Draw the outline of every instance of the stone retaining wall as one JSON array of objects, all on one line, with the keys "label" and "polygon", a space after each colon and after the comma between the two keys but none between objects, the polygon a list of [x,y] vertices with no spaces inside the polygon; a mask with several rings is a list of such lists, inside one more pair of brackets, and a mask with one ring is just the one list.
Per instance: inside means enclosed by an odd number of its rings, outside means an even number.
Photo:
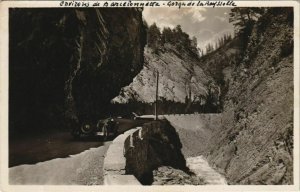
[{"label": "stone retaining wall", "polygon": [[142,128],[135,128],[137,129],[132,129],[122,134],[115,138],[109,147],[105,156],[104,161],[103,170],[104,168],[104,185],[140,185],[139,181],[132,175],[125,175],[125,172],[126,160],[124,156],[124,144],[125,140],[129,135],[135,131],[136,131]]}]

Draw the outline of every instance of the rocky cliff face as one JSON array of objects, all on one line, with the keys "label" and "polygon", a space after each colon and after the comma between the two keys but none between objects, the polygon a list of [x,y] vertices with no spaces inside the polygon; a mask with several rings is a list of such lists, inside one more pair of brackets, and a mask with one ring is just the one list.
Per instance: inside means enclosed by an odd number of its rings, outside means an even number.
[{"label": "rocky cliff face", "polygon": [[[252,30],[247,45],[239,51],[243,57],[239,58],[233,55],[229,63],[218,71],[222,72],[224,83],[228,91],[224,97],[223,128],[215,132],[206,150],[206,155],[211,163],[226,175],[228,181],[232,184],[293,184],[293,12],[292,8],[271,8],[266,15],[261,18],[255,25]],[[210,59],[207,59],[203,65],[209,66],[208,63],[213,62],[212,58],[222,54],[225,49],[220,49],[213,53]],[[226,49],[225,55],[228,55],[232,49]]]},{"label": "rocky cliff face", "polygon": [[179,51],[172,44],[166,44],[155,51],[150,48],[145,48],[145,64],[140,73],[136,76],[131,84],[121,89],[120,94],[111,101],[117,103],[127,103],[133,100],[139,102],[152,103],[155,101],[156,79],[156,71],[159,71],[159,86],[158,91],[159,99],[174,102],[183,103],[187,103],[187,101],[194,102],[198,102],[203,105],[208,101],[210,95],[213,99],[212,104],[218,106],[219,88],[215,83],[214,79],[210,76],[200,67],[199,62],[200,60],[197,54],[187,49]]},{"label": "rocky cliff face", "polygon": [[142,17],[142,11],[134,8],[118,9],[103,9],[10,9],[9,29],[10,33],[9,58],[10,108],[9,113],[11,134],[17,130],[21,130],[53,128],[61,128],[67,125],[72,126],[87,121],[93,121],[105,113],[110,100],[116,96],[122,87],[130,83],[133,77],[143,68],[143,53],[146,35]]},{"label": "rocky cliff face", "polygon": [[214,79],[216,83],[216,85],[220,87],[220,92],[219,96],[220,108],[223,109],[224,105],[224,98],[228,91],[230,78],[231,80],[232,78],[232,74],[233,66],[237,65],[241,59],[243,53],[243,49],[244,45],[243,40],[239,37],[235,37],[233,40],[227,43],[223,46],[218,48],[217,50],[202,57],[201,57],[199,62],[201,67],[206,71],[206,73]]}]

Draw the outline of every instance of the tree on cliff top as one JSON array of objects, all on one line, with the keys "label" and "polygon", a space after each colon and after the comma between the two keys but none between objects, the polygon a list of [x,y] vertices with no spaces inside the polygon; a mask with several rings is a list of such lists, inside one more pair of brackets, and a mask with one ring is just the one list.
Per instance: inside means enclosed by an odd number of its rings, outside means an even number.
[{"label": "tree on cliff top", "polygon": [[214,49],[213,45],[209,43],[209,44],[206,45],[206,54],[210,53],[214,51]]},{"label": "tree on cliff top", "polygon": [[156,23],[154,23],[149,27],[147,35],[147,42],[148,46],[154,50],[156,50],[158,47],[161,41],[161,35],[160,30],[157,26]]},{"label": "tree on cliff top", "polygon": [[162,44],[169,43],[174,43],[174,35],[172,31],[169,27],[164,27],[162,33],[162,39],[161,37]]},{"label": "tree on cliff top", "polygon": [[170,44],[174,46],[178,51],[187,50],[188,50],[198,55],[199,55],[199,53],[197,47],[197,40],[195,36],[191,39],[189,35],[182,30],[181,25],[177,25],[176,27],[172,29],[168,27],[164,27],[161,33],[160,30],[157,26],[155,22],[149,27],[148,32],[148,40],[147,38],[148,45],[155,53],[159,49],[157,48],[162,47],[166,44]]},{"label": "tree on cliff top", "polygon": [[247,32],[247,29],[252,26],[254,22],[258,20],[258,18],[262,16],[266,11],[266,8],[260,8],[256,7],[250,8],[244,8],[236,7],[230,10],[232,11],[229,14],[229,22],[234,24],[236,34]]}]

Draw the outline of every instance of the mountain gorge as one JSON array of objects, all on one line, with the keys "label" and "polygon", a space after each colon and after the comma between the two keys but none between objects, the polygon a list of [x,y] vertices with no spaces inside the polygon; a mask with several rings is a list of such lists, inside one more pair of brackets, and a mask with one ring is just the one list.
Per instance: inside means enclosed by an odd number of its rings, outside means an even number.
[{"label": "mountain gorge", "polygon": [[[159,97],[163,101],[171,100],[170,106],[174,107],[173,102],[181,102],[187,105],[189,98],[203,98],[202,102],[205,102],[212,84],[215,88],[213,94],[218,104],[218,110],[210,110],[210,112],[219,112],[221,116],[221,125],[214,125],[220,129],[211,129],[212,138],[203,143],[196,141],[203,147],[204,155],[212,166],[225,176],[229,184],[293,184],[293,156],[294,152],[293,141],[293,104],[294,100],[293,93],[293,52],[294,42],[293,35],[294,29],[292,8],[278,8],[258,9],[254,8],[261,16],[254,20],[250,20],[245,27],[230,41],[213,51],[201,57],[191,53],[188,49],[181,50],[171,44],[166,43],[155,50],[148,47],[145,51],[145,66],[129,86],[122,88],[120,95],[113,100],[114,102],[127,103],[133,100],[150,103],[154,101],[155,93],[155,71],[159,71]],[[204,113],[200,105],[197,110]],[[174,113],[183,113],[187,111],[181,110]],[[161,109],[165,114],[171,111]]]},{"label": "mountain gorge", "polygon": [[[292,8],[278,8],[261,9],[257,8],[244,8],[239,11],[249,10],[261,16],[247,22],[236,36],[216,49],[200,57],[197,49],[196,40],[191,38],[178,26],[173,29],[164,29],[161,33],[157,27],[147,26],[142,17],[142,9],[135,8],[63,9],[25,9],[11,8],[9,15],[9,135],[33,134],[52,130],[78,127],[84,123],[94,123],[101,118],[111,115],[120,116],[134,112],[141,114],[153,114],[153,103],[155,102],[156,80],[158,74],[158,92],[159,114],[170,114],[174,113],[182,118],[189,117],[180,123],[185,127],[188,122],[192,137],[187,139],[195,149],[201,148],[201,155],[207,159],[210,165],[223,174],[229,184],[293,184],[294,160],[294,78],[294,13]],[[219,113],[200,115],[211,124],[198,126],[203,121],[195,121],[196,116],[181,114],[196,113]],[[199,137],[192,129],[197,126],[204,127]],[[209,134],[205,134],[205,129],[209,129]]]}]

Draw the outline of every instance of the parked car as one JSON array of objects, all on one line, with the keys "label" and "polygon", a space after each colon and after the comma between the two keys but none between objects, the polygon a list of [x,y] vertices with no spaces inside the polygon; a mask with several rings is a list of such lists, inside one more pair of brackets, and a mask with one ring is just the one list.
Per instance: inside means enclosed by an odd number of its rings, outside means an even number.
[{"label": "parked car", "polygon": [[145,123],[146,123],[153,120],[151,118],[139,119],[140,118],[132,119],[125,118],[119,117],[113,118],[109,117],[111,118],[102,119],[98,120],[97,123],[91,124],[93,123],[83,123],[80,127],[72,129],[72,134],[74,138],[78,139],[83,136],[100,136],[105,140],[109,138],[115,137],[119,134],[121,134],[130,129],[141,126]]},{"label": "parked car", "polygon": [[113,137],[117,135],[118,125],[119,123],[113,118],[108,118],[104,119],[100,119],[97,123],[98,124],[87,123],[83,123],[80,128],[75,128],[72,130],[72,134],[74,138],[78,139],[83,136],[102,136],[103,140],[105,140],[109,137]]}]

